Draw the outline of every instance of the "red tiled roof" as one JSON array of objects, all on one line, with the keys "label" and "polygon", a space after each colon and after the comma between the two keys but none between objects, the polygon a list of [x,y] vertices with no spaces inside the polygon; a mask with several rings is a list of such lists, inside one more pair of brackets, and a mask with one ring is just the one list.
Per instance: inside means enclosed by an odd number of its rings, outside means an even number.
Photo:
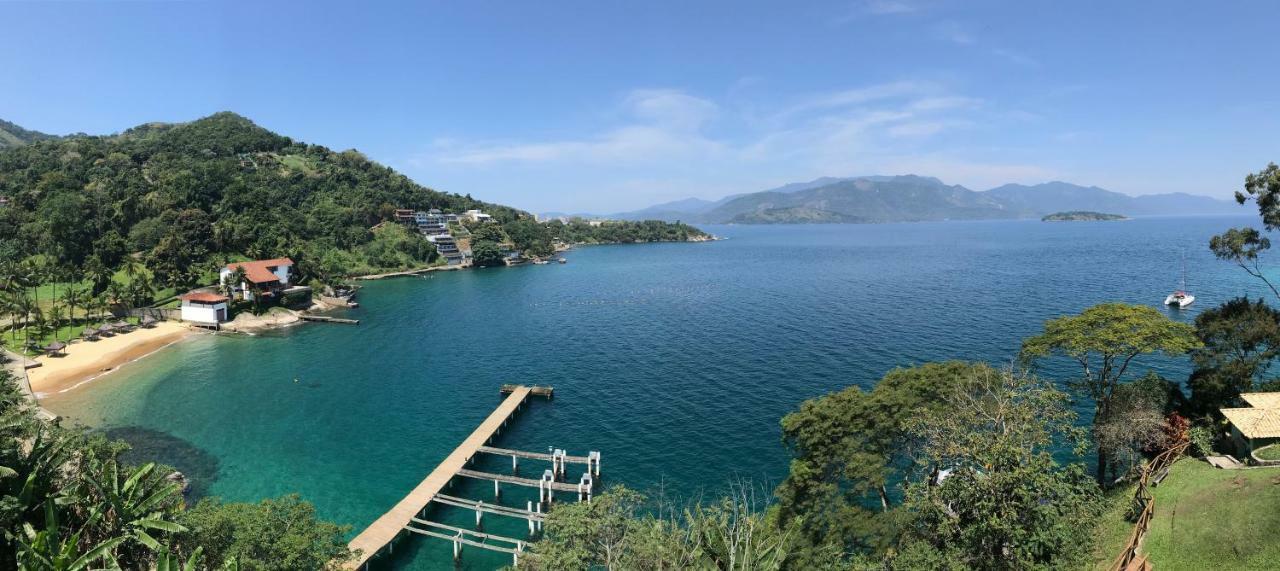
[{"label": "red tiled roof", "polygon": [[277,258],[275,259],[263,260],[244,262],[236,262],[227,264],[226,268],[233,271],[238,267],[243,267],[246,278],[251,282],[257,284],[274,282],[280,279],[275,275],[270,268],[293,265],[293,261],[288,258]]},{"label": "red tiled roof", "polygon": [[216,303],[225,302],[229,299],[225,296],[214,293],[206,292],[191,292],[180,296],[180,299],[184,301],[188,301],[204,303]]}]

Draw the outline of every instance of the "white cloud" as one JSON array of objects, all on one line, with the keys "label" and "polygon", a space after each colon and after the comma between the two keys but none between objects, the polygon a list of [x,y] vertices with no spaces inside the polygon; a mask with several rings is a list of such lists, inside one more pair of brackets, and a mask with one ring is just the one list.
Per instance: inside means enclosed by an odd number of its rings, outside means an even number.
[{"label": "white cloud", "polygon": [[981,186],[993,182],[1045,180],[1050,171],[1038,166],[987,160],[972,146],[972,137],[954,138],[956,133],[1025,122],[1013,111],[1001,109],[935,82],[905,80],[799,96],[767,106],[723,104],[676,89],[638,89],[623,94],[605,116],[619,118],[592,134],[563,139],[491,141],[454,137],[437,139],[428,151],[410,162],[417,167],[473,178],[510,178],[512,187],[539,194],[553,187],[571,210],[615,211],[670,199],[682,193],[710,198],[720,194],[757,190],[770,181],[872,173],[915,173],[933,175],[952,183]]}]

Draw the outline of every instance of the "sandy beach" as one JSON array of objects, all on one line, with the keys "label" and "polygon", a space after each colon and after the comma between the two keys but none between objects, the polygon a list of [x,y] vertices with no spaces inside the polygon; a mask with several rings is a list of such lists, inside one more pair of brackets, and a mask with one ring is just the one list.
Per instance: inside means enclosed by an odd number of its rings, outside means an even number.
[{"label": "sandy beach", "polygon": [[27,371],[31,387],[37,397],[70,389],[84,382],[115,370],[121,366],[145,356],[197,332],[184,325],[173,322],[162,322],[149,329],[140,328],[128,333],[103,338],[95,342],[79,341],[68,346],[65,355],[57,357],[43,356],[36,359],[42,366]]}]

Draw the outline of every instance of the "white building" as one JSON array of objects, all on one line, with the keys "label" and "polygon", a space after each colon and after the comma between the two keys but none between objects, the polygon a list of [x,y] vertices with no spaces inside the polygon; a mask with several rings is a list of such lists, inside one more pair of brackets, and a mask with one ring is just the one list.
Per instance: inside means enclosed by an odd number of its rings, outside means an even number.
[{"label": "white building", "polygon": [[465,211],[462,216],[473,222],[477,222],[491,220],[491,216],[482,212],[482,211],[473,209]]},{"label": "white building", "polygon": [[181,317],[183,321],[195,323],[199,325],[214,326],[228,320],[228,298],[222,295],[206,292],[192,292],[181,296]]},{"label": "white building", "polygon": [[293,264],[292,260],[288,258],[278,258],[276,259],[229,263],[220,272],[219,283],[224,284],[236,268],[243,268],[245,280],[236,285],[236,289],[245,300],[254,300],[254,290],[268,298],[280,294],[290,283],[290,270]]}]

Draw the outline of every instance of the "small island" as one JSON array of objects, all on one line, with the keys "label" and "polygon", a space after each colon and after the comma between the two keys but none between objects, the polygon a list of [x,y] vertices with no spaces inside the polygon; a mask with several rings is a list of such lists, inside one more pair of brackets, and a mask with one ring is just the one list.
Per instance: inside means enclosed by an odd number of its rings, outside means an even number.
[{"label": "small island", "polygon": [[1128,220],[1129,218],[1123,215],[1103,213],[1091,211],[1066,211],[1047,215],[1042,218],[1042,221],[1107,221]]}]

